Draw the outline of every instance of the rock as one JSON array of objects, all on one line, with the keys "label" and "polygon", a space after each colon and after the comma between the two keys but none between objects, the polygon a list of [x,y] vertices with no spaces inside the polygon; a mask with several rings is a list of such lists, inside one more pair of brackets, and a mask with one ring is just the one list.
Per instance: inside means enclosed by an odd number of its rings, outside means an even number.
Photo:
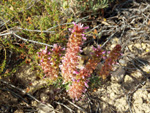
[{"label": "rock", "polygon": [[33,106],[37,106],[38,105],[37,101],[31,101],[31,105]]},{"label": "rock", "polygon": [[126,75],[124,79],[125,84],[126,83],[129,82],[133,82],[134,81],[133,78],[128,75]]},{"label": "rock", "polygon": [[43,103],[39,104],[37,110],[38,108],[38,113],[55,113],[53,106],[52,108],[51,105],[47,104],[41,104]]},{"label": "rock", "polygon": [[142,47],[140,43],[136,43],[135,45],[134,43],[134,47],[138,48],[138,49],[142,50]]},{"label": "rock", "polygon": [[150,73],[150,65],[146,65],[143,67],[143,71],[148,72],[146,73]]},{"label": "rock", "polygon": [[132,44],[128,46],[129,50],[132,51],[133,51],[132,47],[133,45]]},{"label": "rock", "polygon": [[144,49],[145,50],[146,49],[146,45],[147,44],[143,43],[141,45],[143,50]]},{"label": "rock", "polygon": [[49,96],[47,94],[43,93],[41,93],[40,96],[40,98],[42,102],[47,102],[45,101],[49,100]]},{"label": "rock", "polygon": [[116,37],[114,37],[111,41],[111,43],[115,45],[119,43],[119,39]]},{"label": "rock", "polygon": [[139,99],[136,98],[134,102],[134,104],[143,104],[143,102],[142,98],[137,98]]},{"label": "rock", "polygon": [[133,31],[131,31],[130,34],[132,36],[136,36],[137,34],[137,32]]},{"label": "rock", "polygon": [[131,74],[131,75],[136,78],[139,79],[143,78],[143,76],[141,72],[137,71],[136,71]]},{"label": "rock", "polygon": [[123,96],[122,98],[118,99],[115,104],[115,105],[117,109],[117,111],[123,112],[121,111],[127,111],[128,110],[128,106],[127,102]]},{"label": "rock", "polygon": [[122,82],[125,74],[125,71],[123,67],[121,66],[114,72],[112,72],[111,76],[111,80],[117,82]]},{"label": "rock", "polygon": [[121,65],[122,66],[126,66],[127,65],[125,60],[121,59],[120,58],[119,62]]},{"label": "rock", "polygon": [[24,113],[24,111],[20,109],[19,109],[14,112],[15,113]]},{"label": "rock", "polygon": [[148,95],[148,99],[150,100],[150,92]]}]

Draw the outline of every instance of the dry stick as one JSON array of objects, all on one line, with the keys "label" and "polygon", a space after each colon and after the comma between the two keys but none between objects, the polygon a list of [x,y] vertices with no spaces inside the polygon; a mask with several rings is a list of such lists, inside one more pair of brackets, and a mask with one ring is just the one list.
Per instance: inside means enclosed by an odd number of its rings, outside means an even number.
[{"label": "dry stick", "polygon": [[131,104],[131,96],[127,95],[127,101],[129,108],[130,113],[132,113]]},{"label": "dry stick", "polygon": [[[62,23],[64,24],[57,25],[53,27],[47,29],[46,31],[48,31],[61,25],[72,25],[72,23]],[[90,16],[85,16],[87,17],[84,17],[75,21],[75,23],[77,23],[89,17]]]},{"label": "dry stick", "polygon": [[121,41],[120,43],[122,44],[122,40],[123,35],[125,31],[126,26],[125,22],[125,18],[122,18],[123,22],[123,32],[122,32],[120,37],[122,38],[120,39]]},{"label": "dry stick", "polygon": [[94,104],[93,103],[91,99],[93,99],[88,92],[86,94],[88,98],[88,105],[90,108],[90,113],[92,113],[92,107],[90,107]]},{"label": "dry stick", "polygon": [[40,30],[34,30],[26,29],[19,27],[17,27],[17,29],[22,30],[33,32],[37,32],[50,33],[54,33],[56,31],[52,31],[42,30],[44,31]]},{"label": "dry stick", "polygon": [[55,111],[53,107],[54,106],[47,105],[42,103],[37,99],[28,93],[24,91],[24,90],[13,85],[5,81],[0,79],[0,83],[1,82],[10,86],[13,88],[18,90],[23,94],[28,96],[37,102],[45,106],[47,106],[52,109],[54,110],[52,111]]},{"label": "dry stick", "polygon": [[100,103],[98,101],[98,106],[96,112],[97,113],[101,113]]},{"label": "dry stick", "polygon": [[13,33],[11,32],[7,32],[9,33],[5,33],[1,34],[0,32],[0,36],[12,35],[11,34]]},{"label": "dry stick", "polygon": [[[141,73],[142,71],[142,73],[144,76],[144,78],[148,79],[148,75],[147,77],[145,70],[144,72],[143,69],[139,66],[137,64],[136,65],[134,61],[132,61],[135,68],[136,67]],[[141,61],[139,60],[135,59],[139,62],[140,61],[141,64]],[[143,62],[142,63],[143,65]],[[145,63],[144,64],[145,66]]]},{"label": "dry stick", "polygon": [[108,37],[107,41],[105,41],[103,45],[100,47],[104,47],[110,40],[115,34],[117,32],[114,33],[110,36]]},{"label": "dry stick", "polygon": [[66,100],[71,104],[80,110],[86,113],[88,112],[86,111],[80,107],[69,100],[64,97],[65,101]]},{"label": "dry stick", "polygon": [[47,29],[46,31],[48,31],[59,26],[64,25],[72,25],[72,23],[62,23],[64,24],[57,25],[53,27]]},{"label": "dry stick", "polygon": [[0,34],[0,36],[11,35],[12,34],[18,38],[26,42],[29,42],[38,44],[47,46],[52,47],[54,46],[44,43],[35,41],[23,38],[18,35],[12,31],[10,31],[10,32],[2,34]]},{"label": "dry stick", "polygon": [[23,100],[27,105],[28,106],[29,106],[28,102],[24,99],[18,94],[8,88],[4,89],[5,88],[0,88],[2,90],[8,91],[9,92],[13,94],[11,95],[17,96]]},{"label": "dry stick", "polygon": [[72,109],[62,103],[54,101],[56,103],[65,107],[66,108],[72,113],[74,112]]},{"label": "dry stick", "polygon": [[139,88],[145,84],[146,84],[146,81],[142,81],[144,82],[140,82],[134,89],[134,90],[128,92],[128,94],[126,95],[129,107],[130,113],[132,113],[131,104],[131,98],[132,100],[131,95],[133,95],[133,93],[135,93]]},{"label": "dry stick", "polygon": [[51,47],[52,47],[54,46],[44,43],[35,41],[23,38],[18,35],[14,33],[12,34],[17,37],[18,37],[18,38],[27,42],[30,42],[43,45]]},{"label": "dry stick", "polygon": [[7,21],[0,25],[0,28],[10,21],[11,20],[7,20]]},{"label": "dry stick", "polygon": [[[131,102],[130,103],[131,100],[131,96],[128,96],[130,95],[128,94],[133,95],[133,93],[137,91],[139,88],[145,84],[146,84],[146,81],[144,81],[140,83],[134,88],[134,90],[128,92],[127,97],[127,99],[129,107],[130,113],[132,113],[131,107],[131,103],[130,105]],[[141,74],[144,74],[144,77],[147,78],[144,71],[138,66],[136,65],[135,64],[132,60],[134,66],[139,70],[143,73]],[[141,62],[140,61],[140,63],[141,63]],[[143,64],[143,63],[142,62],[142,64]]]},{"label": "dry stick", "polygon": [[[100,102],[99,103],[101,102],[106,104],[111,108],[109,109],[115,113],[114,110],[113,105],[110,104],[104,100],[103,100],[98,97],[92,97],[92,99],[97,99],[95,100]],[[99,107],[99,109],[100,109],[100,108]]]}]

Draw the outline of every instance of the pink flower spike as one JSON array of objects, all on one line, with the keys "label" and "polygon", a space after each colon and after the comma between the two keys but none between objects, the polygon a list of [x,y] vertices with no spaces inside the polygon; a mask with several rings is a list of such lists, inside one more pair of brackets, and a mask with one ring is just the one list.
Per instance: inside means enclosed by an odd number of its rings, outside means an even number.
[{"label": "pink flower spike", "polygon": [[86,87],[83,92],[85,93],[87,91]]},{"label": "pink flower spike", "polygon": [[106,59],[106,57],[104,56],[101,58]]},{"label": "pink flower spike", "polygon": [[80,34],[84,37],[86,35],[84,34]]},{"label": "pink flower spike", "polygon": [[76,74],[79,74],[78,70],[77,72],[76,70]]},{"label": "pink flower spike", "polygon": [[[62,69],[63,65],[59,65],[59,68]],[[62,72],[63,72],[63,71],[62,70]]]},{"label": "pink flower spike", "polygon": [[87,38],[86,37],[82,37],[82,39],[86,40]]},{"label": "pink flower spike", "polygon": [[82,29],[89,29],[89,26],[85,27]]},{"label": "pink flower spike", "polygon": [[95,52],[97,50],[94,46],[93,49]]},{"label": "pink flower spike", "polygon": [[73,71],[73,74],[76,74],[76,71]]},{"label": "pink flower spike", "polygon": [[79,74],[79,72],[78,71],[74,71],[73,74]]},{"label": "pink flower spike", "polygon": [[45,50],[42,50],[42,53],[45,54],[47,53],[47,47],[46,45]]},{"label": "pink flower spike", "polygon": [[102,54],[105,54],[107,52],[103,51]]},{"label": "pink flower spike", "polygon": [[46,78],[46,74],[45,76],[44,74],[43,79]]},{"label": "pink flower spike", "polygon": [[64,48],[61,49],[64,50],[65,50],[65,46]]},{"label": "pink flower spike", "polygon": [[75,100],[78,101],[78,98],[76,96]]},{"label": "pink flower spike", "polygon": [[76,23],[75,22],[71,22],[75,25],[76,27]]},{"label": "pink flower spike", "polygon": [[101,47],[102,46],[98,45],[98,49],[101,49]]},{"label": "pink flower spike", "polygon": [[53,65],[52,61],[50,64]]},{"label": "pink flower spike", "polygon": [[80,52],[83,52],[83,50],[80,50]]},{"label": "pink flower spike", "polygon": [[43,59],[41,59],[41,62],[43,62]]},{"label": "pink flower spike", "polygon": [[86,77],[82,76],[83,79]]},{"label": "pink flower spike", "polygon": [[88,77],[91,77],[91,75],[88,75]]},{"label": "pink flower spike", "polygon": [[120,63],[116,62],[117,65]]},{"label": "pink flower spike", "polygon": [[47,45],[45,48],[45,51],[47,51]]},{"label": "pink flower spike", "polygon": [[52,54],[50,53],[52,52],[48,52],[48,55]]},{"label": "pink flower spike", "polygon": [[106,53],[109,54],[111,52],[109,51]]},{"label": "pink flower spike", "polygon": [[91,55],[95,54],[91,52],[90,52]]},{"label": "pink flower spike", "polygon": [[75,82],[75,79],[73,78],[72,77],[72,81]]},{"label": "pink flower spike", "polygon": [[62,84],[65,84],[64,80]]},{"label": "pink flower spike", "polygon": [[57,44],[53,44],[53,48],[57,48],[59,46]]},{"label": "pink flower spike", "polygon": [[72,30],[72,33],[76,32],[74,31],[76,30]]},{"label": "pink flower spike", "polygon": [[59,76],[55,74],[54,76],[57,77]]},{"label": "pink flower spike", "polygon": [[87,83],[88,82],[84,82],[85,86],[88,88],[89,87]]},{"label": "pink flower spike", "polygon": [[70,28],[67,30],[72,31],[72,29]]}]

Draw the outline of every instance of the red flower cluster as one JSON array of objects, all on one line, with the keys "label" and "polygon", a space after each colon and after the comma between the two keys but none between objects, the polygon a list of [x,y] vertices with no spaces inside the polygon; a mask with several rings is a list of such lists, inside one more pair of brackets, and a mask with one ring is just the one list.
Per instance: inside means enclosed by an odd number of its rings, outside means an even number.
[{"label": "red flower cluster", "polygon": [[113,65],[121,54],[121,46],[120,45],[116,45],[112,51],[110,53],[108,57],[109,58],[106,58],[105,62],[100,71],[100,77],[101,75],[104,80],[109,74],[112,69],[112,63]]},{"label": "red flower cluster", "polygon": [[65,56],[62,59],[62,65],[60,65],[60,68],[62,72],[61,73],[64,80],[64,83],[70,82],[74,80],[75,78],[76,80],[76,75],[78,72],[77,66],[79,65],[79,61],[81,58],[79,54],[81,50],[81,49],[80,45],[81,46],[83,41],[81,40],[83,39],[87,39],[84,36],[83,32],[85,31],[83,30],[89,28],[87,27],[83,27],[83,25],[79,24],[75,24],[74,22],[74,28],[72,29],[70,29],[72,33],[67,44],[67,48]]},{"label": "red flower cluster", "polygon": [[70,87],[68,92],[70,97],[73,99],[76,99],[77,100],[82,97],[83,93],[85,93],[87,89],[89,86],[88,87],[89,78],[97,66],[97,65],[100,61],[103,53],[101,49],[99,48],[94,48],[93,47],[94,51],[93,55],[91,59],[89,59],[84,68],[79,71],[80,72],[76,74],[76,78],[73,82],[72,80],[72,85]]},{"label": "red flower cluster", "polygon": [[[66,52],[64,57],[62,57],[62,63],[60,66],[60,60],[62,49],[60,46],[54,45],[54,47],[52,50],[52,54],[51,52],[47,52],[47,47],[39,52],[40,64],[43,70],[44,70],[45,76],[47,76],[51,78],[49,79],[56,80],[59,74],[60,69],[61,69],[61,73],[64,83],[70,83],[69,86],[68,93],[70,97],[71,98],[77,100],[81,98],[82,96],[86,91],[89,86],[88,85],[89,79],[91,76],[91,75],[96,68],[98,63],[100,63],[101,59],[103,56],[105,52],[99,47],[95,48],[94,46],[93,49],[94,51],[88,61],[83,67],[79,67],[79,62],[81,59],[81,57],[79,53],[83,50],[81,50],[81,45],[83,44],[83,40],[86,40],[86,38],[84,34],[83,34],[85,29],[88,29],[88,27],[83,27],[83,25],[79,23],[79,24],[72,23],[74,24],[74,25],[73,29],[70,29],[71,33],[72,33],[67,44],[67,47]],[[105,62],[100,71],[100,76],[103,76],[101,77],[106,78],[109,74],[109,73],[112,69],[112,64],[117,60],[120,55],[121,47],[120,45],[116,45],[116,47],[110,52],[109,56],[105,61]]]},{"label": "red flower cluster", "polygon": [[81,46],[83,42],[83,40],[86,40],[86,38],[83,33],[85,28],[86,29],[89,27],[83,27],[83,25],[74,23],[74,27],[71,31],[72,33],[67,44],[67,48],[65,56],[64,56],[62,61],[62,65],[60,66],[62,73],[61,73],[64,80],[64,83],[69,82],[71,83],[68,92],[69,96],[73,99],[74,99],[78,100],[87,89],[88,87],[89,78],[95,69],[97,65],[100,61],[103,53],[100,47],[97,48],[93,47],[94,52],[92,58],[90,58],[84,67],[82,67],[78,68],[79,62],[79,61],[81,58],[79,54],[81,50]]},{"label": "red flower cluster", "polygon": [[62,50],[63,49],[59,46],[55,44],[54,45],[52,51],[53,52],[48,52],[47,49],[47,45],[46,47],[43,51],[43,49],[40,50],[40,52],[38,52],[38,56],[40,60],[40,64],[39,64],[42,68],[44,72],[46,77],[50,77],[50,78],[52,81],[57,79],[57,78],[59,74],[59,68],[60,58],[61,54],[60,54]]}]

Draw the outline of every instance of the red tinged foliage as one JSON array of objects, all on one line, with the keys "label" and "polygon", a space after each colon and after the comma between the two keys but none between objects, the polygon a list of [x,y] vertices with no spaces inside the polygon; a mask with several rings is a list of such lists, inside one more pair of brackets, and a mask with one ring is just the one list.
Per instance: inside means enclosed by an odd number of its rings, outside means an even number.
[{"label": "red tinged foliage", "polygon": [[98,75],[102,76],[103,79],[105,79],[109,74],[112,69],[112,66],[116,61],[121,54],[121,46],[120,45],[116,45],[112,51],[110,53],[108,57],[109,58],[106,58],[105,62],[100,71],[100,74]]}]

